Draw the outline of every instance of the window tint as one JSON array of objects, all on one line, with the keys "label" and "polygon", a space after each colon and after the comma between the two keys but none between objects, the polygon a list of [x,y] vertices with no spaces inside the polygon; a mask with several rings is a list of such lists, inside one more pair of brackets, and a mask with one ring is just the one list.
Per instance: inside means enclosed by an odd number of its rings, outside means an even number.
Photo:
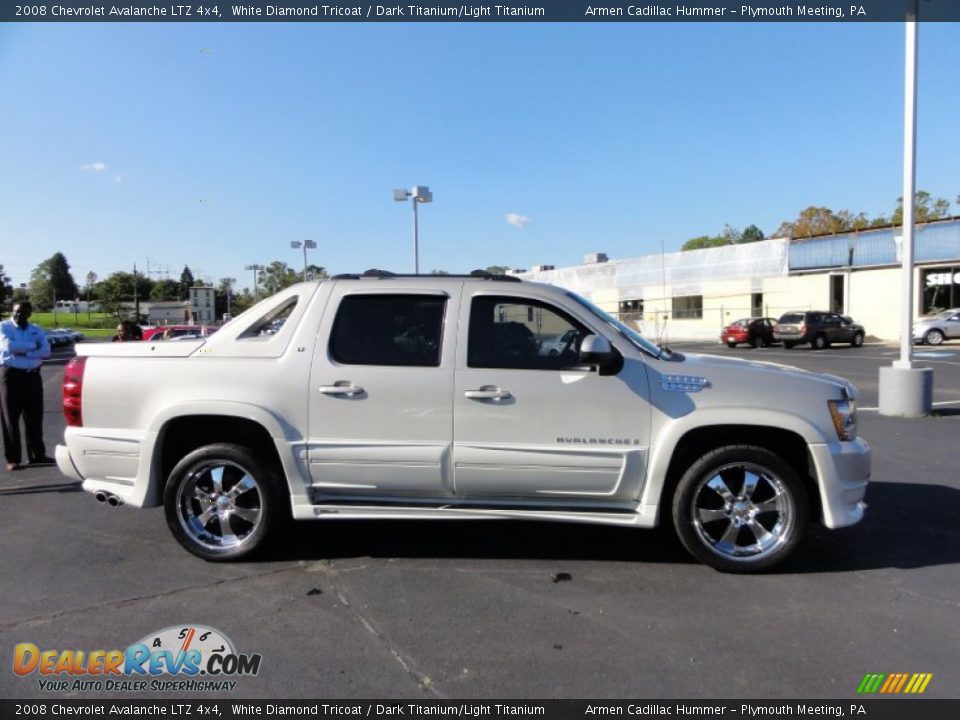
[{"label": "window tint", "polygon": [[580,343],[588,332],[582,325],[557,309],[537,301],[505,297],[476,297],[472,301],[468,345],[468,365],[472,367],[554,370],[577,365]]},{"label": "window tint", "polygon": [[338,362],[345,364],[407,366],[439,366],[445,298],[438,296],[400,295],[347,295],[341,301],[331,334],[330,354]]}]

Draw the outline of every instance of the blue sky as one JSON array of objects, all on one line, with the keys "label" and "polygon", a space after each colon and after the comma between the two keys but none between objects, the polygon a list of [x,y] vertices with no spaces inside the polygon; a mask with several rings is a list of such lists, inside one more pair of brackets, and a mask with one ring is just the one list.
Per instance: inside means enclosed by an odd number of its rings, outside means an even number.
[{"label": "blue sky", "polygon": [[[392,188],[429,185],[436,201],[420,209],[420,268],[461,272],[488,265],[577,264],[587,252],[604,252],[617,259],[673,249],[691,237],[755,223],[767,234],[811,203],[873,215],[891,212],[902,188],[903,24],[857,24],[635,23],[475,24],[54,24],[0,25],[0,83],[4,98],[0,121],[0,262],[15,282],[26,282],[33,267],[58,250],[66,254],[78,283],[91,269],[102,278],[116,269],[167,267],[175,278],[185,264],[211,282],[228,275],[251,284],[243,265],[281,260],[300,268],[303,256],[288,243],[308,237],[319,243],[309,259],[337,273],[376,267],[412,272],[411,208],[392,200]],[[920,30],[917,187],[953,201],[960,192],[960,24],[926,24]]]}]

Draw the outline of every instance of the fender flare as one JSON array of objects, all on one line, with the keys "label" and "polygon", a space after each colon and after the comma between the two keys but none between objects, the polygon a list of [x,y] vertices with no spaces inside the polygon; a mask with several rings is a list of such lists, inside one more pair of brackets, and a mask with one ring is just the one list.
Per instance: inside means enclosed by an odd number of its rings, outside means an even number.
[{"label": "fender flare", "polygon": [[744,422],[743,408],[702,408],[663,425],[658,436],[652,440],[652,449],[647,474],[647,480],[641,493],[640,501],[642,506],[652,509],[655,514],[659,516],[659,507],[665,502],[668,507],[672,499],[662,497],[670,464],[682,437],[690,431],[720,426],[749,426],[790,431],[801,437],[807,445],[829,442],[819,429],[802,416],[781,410],[757,408],[751,410],[751,423]]},{"label": "fender flare", "polygon": [[[165,478],[161,477],[160,447],[166,430],[170,423],[184,417],[210,415],[246,419],[264,428],[276,446],[287,484],[292,487],[291,478],[303,478],[303,470],[291,451],[284,452],[284,445],[304,444],[304,439],[298,431],[275,412],[263,406],[247,402],[223,400],[198,400],[174,403],[164,407],[152,417],[143,442],[140,473],[149,477],[144,496],[144,507],[161,505],[162,490]],[[307,487],[310,481],[304,480],[302,486]]]}]

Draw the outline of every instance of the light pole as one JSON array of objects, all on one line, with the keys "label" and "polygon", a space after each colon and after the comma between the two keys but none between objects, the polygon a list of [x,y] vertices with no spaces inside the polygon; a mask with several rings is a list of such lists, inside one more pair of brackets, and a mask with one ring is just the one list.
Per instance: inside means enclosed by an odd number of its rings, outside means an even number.
[{"label": "light pole", "polygon": [[290,245],[292,249],[296,249],[303,248],[304,264],[303,277],[303,281],[307,282],[307,249],[315,249],[317,246],[316,242],[308,239],[301,241],[291,241]]},{"label": "light pole", "polygon": [[413,186],[412,190],[398,189],[394,189],[394,200],[398,202],[405,202],[408,198],[412,199],[413,211],[413,226],[414,248],[415,274],[419,274],[418,226],[418,204],[432,202],[434,196],[427,186]]},{"label": "light pole", "polygon": [[246,265],[244,269],[253,271],[253,278],[254,300],[258,300],[258,272],[264,270],[264,266],[259,264],[252,264],[250,265]]},{"label": "light pole", "polygon": [[227,317],[232,320],[231,303],[232,286],[236,281],[236,279],[231,277],[225,277],[220,280],[222,286],[226,289],[227,309]]},{"label": "light pole", "polygon": [[88,320],[88,324],[91,319],[90,296],[91,289],[93,285],[97,280],[97,276],[95,272],[91,271],[86,274],[87,288],[87,298]]},{"label": "light pole", "polygon": [[879,369],[879,394],[878,411],[882,415],[917,417],[929,414],[932,410],[933,368],[914,368],[912,361],[912,324],[914,256],[914,221],[916,148],[917,15],[917,0],[910,0],[907,10],[905,44],[903,191],[903,205],[901,255],[901,345],[900,360]]}]

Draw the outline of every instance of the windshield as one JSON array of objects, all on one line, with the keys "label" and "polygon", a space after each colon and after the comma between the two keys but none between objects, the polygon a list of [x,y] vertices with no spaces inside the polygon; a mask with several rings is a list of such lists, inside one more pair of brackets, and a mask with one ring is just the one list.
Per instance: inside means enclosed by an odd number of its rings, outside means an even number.
[{"label": "windshield", "polygon": [[567,295],[613,329],[637,348],[650,355],[659,359],[664,356],[664,352],[637,332],[584,298],[568,290]]}]

